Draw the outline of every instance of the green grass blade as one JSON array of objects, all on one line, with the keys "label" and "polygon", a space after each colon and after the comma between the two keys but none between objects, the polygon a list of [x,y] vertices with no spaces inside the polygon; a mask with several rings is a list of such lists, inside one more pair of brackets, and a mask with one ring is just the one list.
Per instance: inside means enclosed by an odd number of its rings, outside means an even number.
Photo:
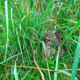
[{"label": "green grass blade", "polygon": [[8,41],[8,8],[7,1],[5,1],[5,9],[6,21],[7,32],[7,36],[6,47],[6,53],[7,53]]},{"label": "green grass blade", "polygon": [[68,40],[74,31],[76,31],[77,28],[78,30],[80,23],[80,22],[79,20],[72,30],[67,36],[63,43],[62,44],[67,40]]},{"label": "green grass blade", "polygon": [[71,32],[68,34],[67,39],[71,36],[72,33],[78,28],[79,28],[80,22],[79,20]]},{"label": "green grass blade", "polygon": [[78,65],[80,56],[80,33],[79,31],[79,36],[77,46],[75,54],[73,66],[72,71],[71,80],[75,80],[73,79],[75,78]]},{"label": "green grass blade", "polygon": [[25,76],[21,79],[24,80],[27,75],[28,75],[31,70],[31,69],[24,75]]},{"label": "green grass blade", "polygon": [[[13,58],[23,54],[24,53],[19,53],[6,59],[8,62],[10,59],[14,59]],[[1,64],[5,63],[5,59],[4,61],[0,62],[0,64]]]},{"label": "green grass blade", "polygon": [[[70,73],[63,70],[60,71],[56,73],[62,73],[66,75],[71,77],[71,74]],[[75,80],[77,80],[77,77],[74,77]]]},{"label": "green grass blade", "polygon": [[[46,51],[45,47],[46,49],[46,47],[44,42],[42,40],[43,49],[44,47],[44,52],[46,56],[47,68],[48,68],[49,71],[49,67],[49,66],[47,58],[47,57],[46,53],[47,55]],[[48,70],[49,79],[50,80],[51,80],[50,71],[49,72]]]},{"label": "green grass blade", "polygon": [[18,77],[16,66],[16,62],[15,60],[14,70],[14,74],[15,80],[19,80]]},{"label": "green grass blade", "polygon": [[6,63],[5,68],[5,79],[6,79],[7,67],[7,59],[8,47],[8,5],[6,0],[5,2],[5,11],[6,21],[7,33],[6,38],[7,36],[6,45],[5,43],[6,48],[5,53],[5,60],[6,62],[5,65]]},{"label": "green grass blade", "polygon": [[[59,69],[58,68],[58,62],[60,50],[60,46],[58,52],[56,59],[56,63],[55,70]],[[54,72],[54,80],[57,80],[57,72]]]}]

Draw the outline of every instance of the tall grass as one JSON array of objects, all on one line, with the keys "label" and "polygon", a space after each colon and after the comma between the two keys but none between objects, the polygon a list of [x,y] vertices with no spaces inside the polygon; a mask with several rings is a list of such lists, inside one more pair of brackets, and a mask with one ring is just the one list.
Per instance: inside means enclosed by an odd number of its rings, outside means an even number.
[{"label": "tall grass", "polygon": [[[79,25],[80,21],[80,4],[79,6],[80,1],[79,0],[75,1],[71,0],[73,1],[61,0],[57,1],[53,0],[21,0],[9,0],[3,1],[5,0],[0,0],[0,79],[2,80],[6,79],[12,80],[16,79],[23,80],[40,80],[42,75],[40,73],[36,66],[36,65],[34,61],[34,51],[36,51],[35,55],[35,59],[37,64],[40,68],[48,69],[48,71],[42,69],[41,71],[43,74],[45,78],[45,80],[49,80],[55,79],[55,78],[59,80],[62,79],[64,80],[67,79],[69,80],[71,76],[71,71],[65,71],[57,72],[57,75],[55,76],[56,73],[52,72],[49,71],[50,69],[52,70],[65,69],[65,65],[67,69],[72,69],[72,64],[76,69],[80,67],[74,66],[75,62],[74,56],[75,54],[75,50],[77,50],[76,45],[80,42],[76,42],[78,41],[79,32],[78,31],[80,24]],[[56,58],[56,57],[53,59],[44,59],[44,54],[42,54],[41,49],[41,45],[43,41],[44,34],[46,30],[53,30],[51,29],[55,26],[57,26],[57,31],[59,32],[62,42],[61,48],[62,47],[64,47],[66,51],[66,52],[63,57]],[[72,73],[72,76],[76,74],[76,77],[80,78],[80,74],[77,73],[79,72],[75,70],[75,74]],[[16,76],[14,72],[16,72],[17,76]],[[58,60],[59,58],[59,62],[57,62]],[[74,59],[74,63],[73,65],[73,61]],[[80,63],[80,62],[78,59],[79,63]],[[24,67],[27,66],[27,68]],[[36,69],[33,68],[36,67]],[[16,60],[16,64],[15,62]],[[29,69],[30,68],[32,69]]]}]

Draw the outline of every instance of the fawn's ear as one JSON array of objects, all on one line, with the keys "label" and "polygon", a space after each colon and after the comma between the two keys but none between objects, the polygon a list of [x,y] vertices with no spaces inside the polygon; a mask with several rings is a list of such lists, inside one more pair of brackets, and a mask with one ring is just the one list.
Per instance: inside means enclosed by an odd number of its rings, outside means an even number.
[{"label": "fawn's ear", "polygon": [[52,28],[54,34],[56,31],[56,26]]}]

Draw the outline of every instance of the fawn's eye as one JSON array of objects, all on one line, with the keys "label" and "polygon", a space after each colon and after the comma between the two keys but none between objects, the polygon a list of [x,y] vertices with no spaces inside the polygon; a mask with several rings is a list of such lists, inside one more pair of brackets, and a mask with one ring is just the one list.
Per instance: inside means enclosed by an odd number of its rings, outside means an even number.
[{"label": "fawn's eye", "polygon": [[46,42],[51,41],[50,39],[46,39],[45,37],[44,41]]},{"label": "fawn's eye", "polygon": [[52,41],[50,39],[46,39],[48,41]]}]

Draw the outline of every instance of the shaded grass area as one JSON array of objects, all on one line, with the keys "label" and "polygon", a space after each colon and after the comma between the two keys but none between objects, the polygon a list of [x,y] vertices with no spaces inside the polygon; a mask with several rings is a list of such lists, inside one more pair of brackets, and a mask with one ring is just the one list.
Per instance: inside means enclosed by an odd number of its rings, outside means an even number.
[{"label": "shaded grass area", "polygon": [[[80,2],[79,0],[72,2],[73,1],[62,0],[58,1],[48,0],[40,0],[42,1],[36,0],[12,0],[7,2],[7,4],[9,5],[5,6],[6,4],[4,0],[1,0],[0,3],[0,75],[0,79],[5,79],[14,80],[15,77],[15,79],[24,80],[40,80],[43,78],[43,74],[44,75],[45,79],[45,80],[54,79],[54,72],[46,71],[44,70],[40,73],[39,68],[49,69],[53,70],[55,69],[55,65],[58,64],[58,69],[72,69],[73,62],[76,48],[77,43],[79,34],[78,29],[79,31],[80,24],[78,24],[78,23],[80,19]],[[41,44],[43,40],[45,30],[52,30],[53,27],[57,26],[57,30],[55,31],[58,31],[61,37],[62,41],[62,47],[65,47],[66,51],[66,53],[63,57],[59,57],[59,61],[60,62],[56,63],[56,57],[53,59],[49,60],[48,58],[47,62],[44,58],[44,56],[41,51]],[[70,77],[67,75],[62,74],[64,73],[58,73],[57,78],[58,80],[62,79],[63,80],[68,79],[66,80],[70,80]],[[38,64],[38,67],[39,65],[38,70],[31,68],[25,68],[24,66],[37,67]],[[22,66],[24,67],[16,67],[14,65],[17,65]],[[77,77],[80,78],[79,75],[80,75],[77,71]],[[7,13],[5,9],[8,8],[8,14]],[[8,65],[12,65],[14,66],[12,68],[11,66],[9,67]],[[34,51],[35,53],[35,61],[34,60]],[[13,75],[16,73],[18,76]],[[67,71],[70,73],[71,73],[71,71]],[[7,15],[9,16],[7,18],[6,15]],[[35,62],[36,61],[37,64],[35,64]],[[78,68],[80,68],[79,65]],[[8,26],[7,24],[8,21]],[[15,63],[16,60],[16,64]],[[80,61],[79,62],[80,64]]]}]

